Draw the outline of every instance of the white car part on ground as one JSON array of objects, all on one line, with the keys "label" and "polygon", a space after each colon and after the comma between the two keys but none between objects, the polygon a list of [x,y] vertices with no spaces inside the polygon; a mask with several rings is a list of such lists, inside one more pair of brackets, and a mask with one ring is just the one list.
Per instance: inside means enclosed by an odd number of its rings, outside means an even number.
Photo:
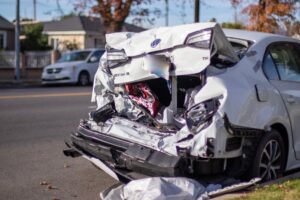
[{"label": "white car part on ground", "polygon": [[210,184],[206,187],[196,181],[192,179],[180,177],[167,178],[165,177],[153,177],[149,178],[134,180],[124,185],[120,185],[116,187],[106,189],[100,193],[100,198],[104,200],[138,200],[142,199],[153,200],[175,200],[179,199],[194,200],[204,200],[212,198],[229,193],[236,192],[240,191],[256,184],[262,180],[259,178],[254,178],[247,182],[238,183],[224,187],[220,184],[216,183]]},{"label": "white car part on ground", "polygon": [[104,200],[142,200],[140,199],[148,200],[173,200],[177,199],[186,200],[200,200],[209,199],[207,195],[206,188],[196,181],[192,179],[184,178],[173,178],[156,177],[152,178],[148,178],[137,180],[132,181],[125,185],[122,185],[118,187],[113,189],[104,197],[103,193],[99,196]]}]

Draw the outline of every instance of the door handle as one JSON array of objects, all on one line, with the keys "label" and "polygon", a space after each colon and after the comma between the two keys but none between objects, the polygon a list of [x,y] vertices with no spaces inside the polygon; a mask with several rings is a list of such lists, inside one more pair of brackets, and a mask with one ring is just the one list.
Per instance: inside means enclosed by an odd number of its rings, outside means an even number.
[{"label": "door handle", "polygon": [[293,95],[289,95],[286,99],[287,102],[290,103],[295,103],[295,99]]}]

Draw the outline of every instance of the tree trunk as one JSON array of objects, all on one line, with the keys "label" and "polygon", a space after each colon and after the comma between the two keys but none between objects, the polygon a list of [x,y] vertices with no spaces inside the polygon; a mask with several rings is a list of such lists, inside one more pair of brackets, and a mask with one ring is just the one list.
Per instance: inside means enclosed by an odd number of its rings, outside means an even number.
[{"label": "tree trunk", "polygon": [[109,33],[117,32],[121,32],[123,27],[124,22],[120,21],[122,22],[114,20],[108,22],[104,20],[102,20],[103,25],[104,29],[104,34]]},{"label": "tree trunk", "polygon": [[94,7],[94,11],[100,14],[102,19],[102,24],[104,28],[104,33],[107,33],[118,32],[122,31],[123,23],[124,25],[125,20],[129,14],[131,5],[133,1],[134,0],[124,0],[126,1],[120,0],[113,0],[115,1],[109,0],[106,1],[102,0],[97,0],[98,4],[98,5]]}]

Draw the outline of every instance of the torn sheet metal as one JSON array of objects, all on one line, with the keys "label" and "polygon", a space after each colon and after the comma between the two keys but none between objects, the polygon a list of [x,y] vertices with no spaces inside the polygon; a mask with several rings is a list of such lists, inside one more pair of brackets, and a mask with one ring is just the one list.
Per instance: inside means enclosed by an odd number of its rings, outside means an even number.
[{"label": "torn sheet metal", "polygon": [[232,193],[240,191],[255,185],[256,184],[260,182],[261,182],[261,178],[254,178],[248,181],[249,182],[244,182],[227,186],[223,188],[208,192],[208,196],[212,198],[222,195],[230,193]]},{"label": "torn sheet metal", "polygon": [[138,83],[134,84],[127,84],[126,83],[125,88],[128,93],[129,98],[130,98],[139,105],[144,107],[145,108],[149,111],[151,115],[155,117],[157,115],[159,104],[159,102],[157,98],[153,93],[149,87],[146,83]]},{"label": "torn sheet metal", "polygon": [[88,156],[86,155],[82,155],[83,157],[84,158],[88,160],[95,165],[101,169],[113,178],[118,181],[119,181],[119,179],[116,173],[113,171],[108,167],[101,161],[100,160],[93,157]]}]

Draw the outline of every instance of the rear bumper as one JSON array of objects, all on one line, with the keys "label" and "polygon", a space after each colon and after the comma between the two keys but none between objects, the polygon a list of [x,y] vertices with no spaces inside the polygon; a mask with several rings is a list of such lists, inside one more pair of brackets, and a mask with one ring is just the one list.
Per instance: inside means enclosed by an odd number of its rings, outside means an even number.
[{"label": "rear bumper", "polygon": [[52,84],[67,83],[74,83],[76,82],[72,81],[70,77],[65,77],[61,78],[51,79],[42,78],[42,84]]},{"label": "rear bumper", "polygon": [[[83,124],[80,124],[76,132],[71,134],[71,140],[68,146],[81,155],[84,155],[101,160],[114,171],[118,173],[123,171],[132,172],[149,176],[162,176],[166,177],[181,176],[188,176],[195,175],[193,168],[197,168],[197,175],[214,174],[219,173],[223,167],[223,159],[201,160],[197,158],[193,158],[186,156],[176,156],[157,151],[144,146],[127,141],[105,134],[91,130]],[[68,156],[73,156],[67,153],[64,154]]]}]

